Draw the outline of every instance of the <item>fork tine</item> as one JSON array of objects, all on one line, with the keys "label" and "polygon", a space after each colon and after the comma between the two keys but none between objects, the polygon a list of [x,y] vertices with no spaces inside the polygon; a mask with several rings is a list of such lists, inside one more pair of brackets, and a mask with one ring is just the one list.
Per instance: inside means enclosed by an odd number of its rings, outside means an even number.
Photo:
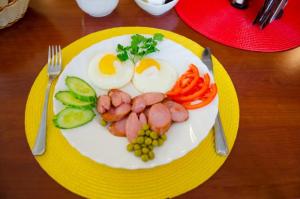
[{"label": "fork tine", "polygon": [[55,47],[55,62],[54,66],[57,67],[58,65],[58,48],[56,44]]},{"label": "fork tine", "polygon": [[59,69],[61,72],[62,64],[62,54],[61,47],[59,44]]},{"label": "fork tine", "polygon": [[51,47],[49,44],[48,53],[48,70],[51,64]]},{"label": "fork tine", "polygon": [[55,64],[55,57],[54,50],[54,46],[51,46],[51,51],[52,55],[51,60],[51,68],[53,68]]}]

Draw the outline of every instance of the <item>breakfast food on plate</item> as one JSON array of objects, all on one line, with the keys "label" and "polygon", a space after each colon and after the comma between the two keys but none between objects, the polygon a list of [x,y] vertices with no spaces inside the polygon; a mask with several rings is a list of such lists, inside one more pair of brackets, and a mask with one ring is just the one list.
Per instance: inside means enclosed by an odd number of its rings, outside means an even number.
[{"label": "breakfast food on plate", "polygon": [[131,100],[130,95],[118,89],[113,89],[108,91],[108,95],[102,95],[98,97],[97,104],[97,110],[103,119],[102,123],[105,127],[107,124],[107,128],[112,135],[123,137],[126,137],[131,144],[128,148],[134,150],[136,156],[140,156],[144,162],[154,158],[154,153],[152,150],[154,146],[160,146],[166,138],[165,134],[168,130],[173,122],[182,122],[188,119],[188,112],[183,106],[173,101],[164,99],[166,98],[165,94],[157,92],[144,93],[135,97]]},{"label": "breakfast food on plate", "polygon": [[155,158],[154,150],[153,152],[154,147],[158,147],[162,145],[166,141],[167,137],[165,134],[161,135],[160,135],[155,132],[150,130],[148,125],[143,125],[143,126],[138,132],[138,137],[132,141],[132,142],[127,145],[127,150],[130,152],[134,152],[134,155],[141,158],[144,162],[146,162]]},{"label": "breakfast food on plate", "polygon": [[125,129],[126,135],[129,141],[131,142],[137,137],[138,131],[142,128],[142,124],[138,116],[135,112],[131,112],[128,117],[126,123]]},{"label": "breakfast food on plate", "polygon": [[110,109],[111,106],[117,107],[122,104],[130,104],[131,100],[131,97],[126,93],[120,90],[116,89],[113,89],[108,92],[108,95],[101,95],[98,99],[97,107],[97,111],[100,113],[103,113]]},{"label": "breakfast food on plate", "polygon": [[134,76],[132,82],[135,88],[141,92],[160,92],[164,93],[171,89],[175,82],[176,82],[177,76],[175,69],[166,62],[162,60],[150,58],[143,58],[136,64],[135,69]]},{"label": "breakfast food on plate", "polygon": [[172,120],[171,119],[171,114],[168,108],[168,107],[161,103],[156,103],[158,104],[155,104],[149,109],[148,118],[149,125],[153,131],[158,132],[156,133],[162,134],[166,132],[169,128],[171,124]]},{"label": "breakfast food on plate", "polygon": [[163,104],[167,106],[171,114],[171,118],[173,122],[182,122],[188,119],[189,115],[188,112],[182,105],[170,100],[168,100],[163,103]]},{"label": "breakfast food on plate", "polygon": [[92,121],[95,116],[95,112],[91,109],[95,107],[96,97],[96,93],[92,87],[85,81],[77,77],[72,76],[68,76],[65,80],[66,84],[70,91],[60,91],[55,94],[55,98],[67,107],[58,113],[58,114],[54,116],[53,121],[54,125],[59,128],[64,129],[69,129],[78,127],[88,123],[88,122]]},{"label": "breakfast food on plate", "polygon": [[145,93],[141,95],[145,101],[147,107],[148,106],[153,105],[153,104],[158,103],[164,100],[166,96],[165,95],[165,94],[157,92],[148,92],[150,93]]},{"label": "breakfast food on plate", "polygon": [[117,55],[118,59],[123,62],[129,60],[134,64],[138,61],[140,60],[147,55],[160,50],[157,47],[158,43],[162,41],[164,37],[165,36],[160,33],[155,33],[152,37],[148,38],[143,36],[143,35],[136,34],[131,36],[131,41],[129,46],[124,46],[120,44],[118,44],[116,50],[118,54]]},{"label": "breakfast food on plate", "polygon": [[177,76],[176,72],[173,67],[163,60],[146,57],[145,56],[159,50],[157,47],[158,42],[162,41],[164,36],[159,33],[157,33],[152,36],[148,38],[138,34],[131,36],[131,42],[129,46],[125,46],[118,44],[116,51],[118,52],[117,57],[121,62],[125,62],[129,60],[135,65],[134,74],[132,82],[136,89],[142,92],[165,92],[171,89],[176,80]]},{"label": "breakfast food on plate", "polygon": [[77,99],[84,101],[90,101],[95,102],[96,98],[96,93],[94,89],[85,81],[84,80],[74,76],[68,76],[67,78],[66,76],[65,82],[68,88]]},{"label": "breakfast food on plate", "polygon": [[105,112],[110,109],[111,105],[111,99],[110,97],[106,95],[103,95],[98,98],[97,106],[97,110],[100,114]]},{"label": "breakfast food on plate", "polygon": [[116,136],[125,137],[126,135],[125,129],[126,125],[127,118],[124,118],[120,120],[112,123],[108,128],[108,129],[112,134]]},{"label": "breakfast food on plate", "polygon": [[118,121],[124,118],[131,110],[131,105],[129,104],[124,104],[126,103],[122,104],[117,107],[111,107],[108,111],[101,114],[102,118],[107,122],[113,122]]},{"label": "breakfast food on plate", "polygon": [[166,96],[162,93],[156,92],[148,92],[150,93],[145,93],[140,95],[133,98],[132,105],[132,111],[138,113],[142,112],[148,106],[150,106],[156,103],[158,103],[164,100]]},{"label": "breakfast food on plate", "polygon": [[62,103],[67,106],[72,107],[78,108],[91,109],[95,107],[95,102],[93,101],[83,101],[76,98],[74,94],[70,91],[60,91],[55,94],[55,98]]},{"label": "breakfast food on plate", "polygon": [[[95,107],[101,118],[100,124],[108,129],[111,134],[115,136],[128,138],[127,150],[134,152],[135,156],[139,157],[144,161],[152,160],[155,156],[153,149],[155,147],[161,146],[167,138],[166,134],[172,124],[186,121],[189,117],[189,113],[187,109],[193,109],[200,108],[210,103],[215,97],[217,93],[217,89],[215,84],[210,82],[210,77],[208,73],[201,76],[198,69],[195,65],[191,64],[188,70],[177,79],[177,74],[174,68],[165,61],[160,59],[147,57],[145,56],[158,51],[157,44],[164,39],[162,34],[158,33],[148,38],[138,34],[131,36],[131,42],[129,46],[118,45],[116,50],[118,54],[110,53],[100,53],[90,61],[88,71],[88,76],[91,82],[96,86],[102,89],[108,90],[107,94],[101,95],[97,98],[95,90],[85,81],[77,77],[69,76],[64,80],[69,90],[65,91],[60,91],[55,94],[55,98],[67,107],[54,116],[53,122],[58,128],[67,129],[78,127],[92,121],[95,116],[93,109]],[[132,98],[129,94],[119,89],[132,80],[133,86],[142,93]]]},{"label": "breakfast food on plate", "polygon": [[147,124],[147,119],[145,114],[143,113],[142,113],[139,115],[139,119],[142,124],[143,125]]},{"label": "breakfast food on plate", "polygon": [[123,87],[126,84],[132,79],[134,69],[133,64],[129,61],[125,61],[123,62],[119,61],[116,55],[111,53],[100,53],[91,60],[89,64],[88,75],[94,85],[102,89],[106,89],[119,88]]},{"label": "breakfast food on plate", "polygon": [[131,102],[131,98],[130,95],[120,90],[116,89],[113,89],[109,91],[108,94],[111,97],[112,103],[115,107],[119,106],[120,104],[125,103],[129,104]]},{"label": "breakfast food on plate", "polygon": [[97,110],[101,115],[103,119],[107,122],[113,122],[118,121],[125,117],[131,110],[131,106],[130,101],[131,103],[131,96],[126,93],[120,90],[116,89],[113,89],[108,92],[108,95],[102,95],[98,98],[97,103]]},{"label": "breakfast food on plate", "polygon": [[202,78],[200,75],[198,69],[195,65],[191,64],[186,72],[180,76],[176,83],[171,90],[167,92],[167,96],[171,99],[183,105],[187,109],[194,109],[201,108],[207,105],[212,102],[215,97],[217,93],[217,88],[215,83],[210,83],[210,77],[208,73],[204,74]]},{"label": "breakfast food on plate", "polygon": [[53,119],[53,121],[56,127],[63,129],[69,129],[79,127],[91,121],[95,117],[95,113],[90,109],[81,109],[69,107],[67,107],[57,114]]},{"label": "breakfast food on plate", "polygon": [[[162,93],[154,92],[148,93],[144,93],[135,97],[131,101],[131,97],[123,91],[116,89],[108,91],[108,95],[102,95],[98,97],[97,104],[97,111],[101,116],[103,120],[107,122],[111,122],[108,129],[113,135],[126,136],[130,142],[138,136],[138,132],[142,127],[143,125],[147,124],[151,130],[157,132],[155,133],[163,134],[167,131],[173,122],[185,122],[188,118],[188,111],[180,104],[168,99],[165,99],[166,96]],[[114,100],[118,102],[113,104],[113,97],[116,97],[116,94],[120,100]],[[122,101],[122,95],[125,100]]]}]

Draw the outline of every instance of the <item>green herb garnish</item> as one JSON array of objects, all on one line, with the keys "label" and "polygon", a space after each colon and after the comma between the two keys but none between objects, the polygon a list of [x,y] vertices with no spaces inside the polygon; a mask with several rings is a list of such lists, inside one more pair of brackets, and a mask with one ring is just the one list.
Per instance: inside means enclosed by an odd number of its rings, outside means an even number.
[{"label": "green herb garnish", "polygon": [[118,54],[117,55],[118,59],[123,62],[123,61],[127,61],[129,58],[135,65],[135,63],[146,55],[160,50],[156,47],[158,43],[158,42],[162,41],[164,37],[164,35],[160,33],[155,33],[152,37],[148,38],[138,34],[131,36],[131,42],[130,46],[124,46],[120,44],[118,44],[117,49],[116,48]]}]

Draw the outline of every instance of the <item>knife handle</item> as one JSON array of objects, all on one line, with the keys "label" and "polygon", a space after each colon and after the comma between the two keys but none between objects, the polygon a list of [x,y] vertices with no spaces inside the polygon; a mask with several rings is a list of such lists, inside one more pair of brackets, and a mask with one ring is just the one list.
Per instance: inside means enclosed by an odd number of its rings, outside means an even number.
[{"label": "knife handle", "polygon": [[219,113],[218,113],[214,127],[215,135],[215,146],[217,154],[223,156],[227,156],[228,154],[228,147],[226,141],[224,132],[220,117]]}]

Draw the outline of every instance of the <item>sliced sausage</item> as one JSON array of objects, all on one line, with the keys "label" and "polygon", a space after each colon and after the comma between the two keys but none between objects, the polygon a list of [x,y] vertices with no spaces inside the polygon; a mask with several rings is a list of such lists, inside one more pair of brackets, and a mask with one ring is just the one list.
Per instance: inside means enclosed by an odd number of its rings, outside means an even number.
[{"label": "sliced sausage", "polygon": [[130,104],[131,102],[131,96],[125,92],[121,91],[121,97],[123,102],[126,103]]},{"label": "sliced sausage", "polygon": [[126,122],[125,129],[126,135],[129,141],[130,142],[131,142],[137,137],[138,133],[138,131],[142,128],[142,124],[139,119],[137,114],[135,112],[131,112],[128,117]]},{"label": "sliced sausage", "polygon": [[111,108],[111,101],[110,97],[106,95],[103,95],[99,97],[97,101],[97,111],[101,114],[105,112]]},{"label": "sliced sausage", "polygon": [[162,102],[165,97],[166,96],[162,93],[154,92],[148,92],[150,93],[145,93],[141,95],[137,96],[133,99],[132,107],[132,111],[139,113],[143,111],[147,107],[145,106],[150,106],[157,103]]},{"label": "sliced sausage", "polygon": [[139,118],[139,119],[142,124],[142,125],[147,124],[147,119],[144,113],[140,113]]},{"label": "sliced sausage", "polygon": [[111,100],[114,107],[117,107],[122,104],[122,98],[120,93],[116,92],[114,92],[111,96]]},{"label": "sliced sausage", "polygon": [[121,104],[120,106],[116,107],[117,108],[112,107],[106,112],[101,115],[104,120],[108,122],[113,122],[121,120],[123,118],[129,113],[131,109],[131,105],[129,104]]},{"label": "sliced sausage", "polygon": [[149,118],[149,113],[150,107],[148,107],[142,112],[145,114],[146,118]]},{"label": "sliced sausage", "polygon": [[131,101],[131,99],[130,95],[118,89],[111,89],[108,93],[109,96],[111,97],[112,103],[115,107],[117,107],[123,103],[128,103],[128,105]]},{"label": "sliced sausage", "polygon": [[132,111],[138,113],[142,112],[146,107],[146,102],[142,96],[140,95],[136,97],[135,97],[132,102]]},{"label": "sliced sausage", "polygon": [[169,128],[171,124],[171,114],[167,106],[161,103],[157,103],[152,106],[149,111],[148,122],[150,126],[151,130],[152,130],[161,134],[165,133]]},{"label": "sliced sausage", "polygon": [[112,134],[116,136],[125,137],[126,135],[125,129],[126,123],[127,118],[126,117],[116,122],[113,122],[108,128],[108,129]]},{"label": "sliced sausage", "polygon": [[148,92],[150,93],[145,93],[141,95],[144,99],[146,103],[146,106],[149,106],[160,102],[164,100],[165,96],[163,93],[155,92]]},{"label": "sliced sausage", "polygon": [[172,121],[177,122],[181,122],[185,121],[189,118],[189,114],[187,110],[180,104],[173,101],[165,101],[163,104],[167,106],[171,114]]}]

